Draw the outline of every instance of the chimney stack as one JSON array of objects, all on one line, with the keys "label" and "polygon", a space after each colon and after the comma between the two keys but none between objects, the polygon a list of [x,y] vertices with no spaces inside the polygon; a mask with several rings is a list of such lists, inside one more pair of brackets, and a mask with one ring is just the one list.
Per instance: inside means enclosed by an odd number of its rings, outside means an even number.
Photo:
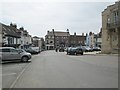
[{"label": "chimney stack", "polygon": [[24,30],[24,28],[22,27],[18,28],[21,30]]},{"label": "chimney stack", "polygon": [[84,36],[84,33],[82,33],[82,36]]},{"label": "chimney stack", "polygon": [[75,37],[76,36],[76,32],[74,32]]},{"label": "chimney stack", "polygon": [[49,30],[48,29],[47,34],[49,34]]},{"label": "chimney stack", "polygon": [[10,26],[16,28],[17,30],[17,25],[12,23],[10,23]]},{"label": "chimney stack", "polygon": [[54,29],[52,29],[53,34],[54,33]]}]

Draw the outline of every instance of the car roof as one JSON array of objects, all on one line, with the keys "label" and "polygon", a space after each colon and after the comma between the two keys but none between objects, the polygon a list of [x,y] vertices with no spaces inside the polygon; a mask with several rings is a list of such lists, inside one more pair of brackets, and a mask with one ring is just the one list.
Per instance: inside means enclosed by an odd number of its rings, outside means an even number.
[{"label": "car roof", "polygon": [[16,48],[10,47],[0,47],[0,49],[14,49]]}]

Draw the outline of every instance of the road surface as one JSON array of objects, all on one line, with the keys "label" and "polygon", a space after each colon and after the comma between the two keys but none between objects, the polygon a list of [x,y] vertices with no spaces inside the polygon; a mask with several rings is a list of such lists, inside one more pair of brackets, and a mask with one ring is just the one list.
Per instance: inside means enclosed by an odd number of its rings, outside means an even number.
[{"label": "road surface", "polygon": [[[14,81],[8,80],[12,82],[8,87],[6,87],[7,81],[5,78],[9,78],[9,76],[4,76],[3,83],[4,81],[4,85],[3,86],[7,88],[9,87],[16,88],[117,88],[118,86],[118,57],[116,56],[102,55],[104,56],[98,55],[86,55],[80,56],[82,55],[77,56],[71,55],[66,55],[64,52],[58,53],[54,51],[45,51],[34,57],[36,58],[33,58],[31,63],[23,64],[22,65],[23,68],[17,77]],[[20,69],[20,67],[18,66],[19,68],[16,69]]]}]

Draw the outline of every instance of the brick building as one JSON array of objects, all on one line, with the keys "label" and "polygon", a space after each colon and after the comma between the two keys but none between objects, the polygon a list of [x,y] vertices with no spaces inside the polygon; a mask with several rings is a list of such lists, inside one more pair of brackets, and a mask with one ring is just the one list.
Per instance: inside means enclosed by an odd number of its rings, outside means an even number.
[{"label": "brick building", "polygon": [[81,35],[76,35],[76,33],[73,34],[75,35],[70,35],[70,46],[74,47],[75,46],[80,46],[83,45],[81,46],[85,45],[86,37],[85,35],[84,37],[84,33]]},{"label": "brick building", "polygon": [[62,47],[66,47],[75,46],[85,45],[85,41],[86,37],[85,38],[84,34],[80,35],[76,35],[76,33],[73,34],[75,35],[70,35],[69,30],[68,28],[66,31],[67,32],[59,31],[54,31],[54,29],[51,30],[53,31],[48,31],[46,36],[45,37],[45,42],[46,50],[52,50],[56,48]]}]

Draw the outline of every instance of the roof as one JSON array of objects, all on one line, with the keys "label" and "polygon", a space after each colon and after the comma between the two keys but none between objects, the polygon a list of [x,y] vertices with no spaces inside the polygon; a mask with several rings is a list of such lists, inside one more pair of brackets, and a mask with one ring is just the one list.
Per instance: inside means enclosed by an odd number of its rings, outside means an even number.
[{"label": "roof", "polygon": [[13,27],[8,26],[0,23],[2,26],[2,31],[6,33],[6,35],[10,36],[19,37],[20,39],[20,35],[17,33],[17,29]]},{"label": "roof", "polygon": [[48,35],[52,35],[59,36],[69,36],[71,35],[67,32],[55,31],[54,30],[54,34],[52,31],[48,33]]},{"label": "roof", "polygon": [[53,33],[55,33],[55,36],[69,36],[71,35],[67,32],[61,32],[57,31]]}]

